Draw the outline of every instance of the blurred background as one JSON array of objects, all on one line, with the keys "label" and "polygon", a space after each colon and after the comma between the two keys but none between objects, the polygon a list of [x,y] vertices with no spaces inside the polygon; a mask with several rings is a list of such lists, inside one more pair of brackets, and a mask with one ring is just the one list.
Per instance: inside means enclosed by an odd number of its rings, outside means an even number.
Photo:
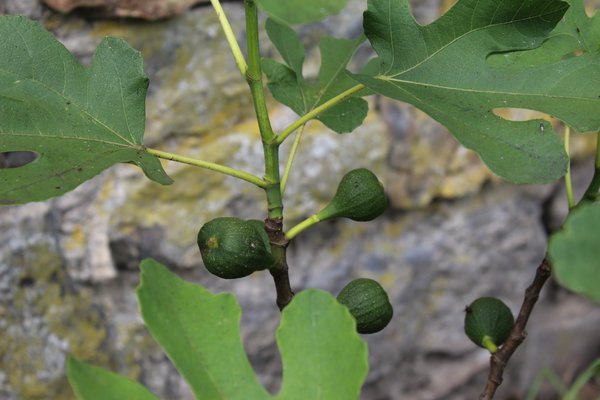
[{"label": "blurred background", "polygon": [[[498,296],[517,312],[526,287],[545,254],[547,235],[561,225],[568,208],[562,182],[541,186],[521,186],[505,183],[491,174],[475,154],[459,145],[444,128],[413,107],[384,98],[370,97],[370,113],[363,125],[350,134],[335,134],[316,121],[308,125],[285,197],[287,228],[326,205],[345,171],[364,166],[374,171],[384,183],[391,208],[374,222],[360,223],[344,220],[322,223],[299,235],[288,249],[292,285],[296,292],[312,286],[336,293],[352,279],[363,276],[378,280],[387,290],[396,311],[392,323],[382,332],[364,337],[369,343],[370,371],[361,400],[453,400],[476,399],[486,379],[490,355],[475,346],[463,335],[463,308],[478,296]],[[123,164],[112,168],[64,196],[44,202],[0,208],[0,399],[74,399],[65,377],[65,355],[70,352],[80,358],[140,380],[163,399],[193,399],[190,391],[142,324],[134,294],[140,259],[154,257],[188,280],[218,291],[233,291],[243,307],[242,334],[249,356],[262,382],[275,394],[280,386],[281,367],[274,337],[279,318],[271,276],[259,272],[244,280],[224,281],[204,270],[195,240],[200,225],[217,216],[266,218],[264,193],[243,181],[171,162],[164,166],[175,183],[167,188],[146,180],[138,169]],[[262,177],[262,150],[246,83],[240,77],[209,0],[0,0],[0,14],[22,14],[39,21],[85,64],[89,64],[95,47],[105,35],[120,36],[142,52],[150,81],[145,142],[149,146],[243,169]],[[523,399],[542,371],[552,371],[567,387],[600,353],[600,307],[548,283],[529,325],[527,340],[512,359],[497,399]],[[320,23],[297,27],[309,52],[303,69],[308,76],[316,76],[319,66],[318,40],[325,35],[355,39],[361,32],[366,0],[351,0],[345,11]],[[592,174],[594,138],[576,134],[572,141],[575,195],[585,188]],[[411,2],[417,21],[429,23],[454,3],[448,0],[415,0]],[[240,42],[244,36],[243,4],[233,0],[223,5]],[[291,110],[270,101],[274,129],[283,129],[297,117]],[[0,167],[7,168],[28,162],[27,154],[0,154]],[[372,54],[367,46],[359,51],[350,67],[361,67]],[[583,391],[580,399],[598,399],[600,389],[592,382]],[[555,391],[545,383],[537,399],[558,399]],[[263,31],[262,54],[276,56]],[[286,160],[289,146],[282,147],[282,159]]]}]

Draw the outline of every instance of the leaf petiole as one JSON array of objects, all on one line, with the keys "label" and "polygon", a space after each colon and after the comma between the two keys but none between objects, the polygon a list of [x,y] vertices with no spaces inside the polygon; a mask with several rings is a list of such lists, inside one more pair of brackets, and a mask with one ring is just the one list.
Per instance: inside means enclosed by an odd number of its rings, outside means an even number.
[{"label": "leaf petiole", "polygon": [[222,7],[219,0],[210,0],[212,5],[216,12],[220,23],[232,52],[238,68],[243,78],[246,78],[247,68],[247,63],[234,34],[232,28]]},{"label": "leaf petiole", "polygon": [[281,192],[282,196],[283,196],[292,166],[294,160],[297,153],[302,136],[305,126],[306,125],[302,125],[298,130],[291,148],[289,157],[286,164],[282,178],[281,183]]},{"label": "leaf petiole", "polygon": [[280,144],[297,129],[302,126],[315,117],[344,100],[365,88],[364,84],[358,84],[343,92],[320,105],[301,117],[282,131],[277,137],[275,143]]},{"label": "leaf petiole", "polygon": [[145,148],[146,152],[159,158],[182,163],[222,173],[252,183],[261,188],[267,188],[267,182],[264,180],[254,175],[244,171],[221,165],[221,164],[214,163],[187,157],[176,154],[149,148]]},{"label": "leaf petiole", "polygon": [[565,151],[567,155],[568,160],[567,167],[567,171],[565,175],[565,188],[566,190],[569,209],[574,208],[576,204],[574,198],[572,184],[571,173],[570,150],[570,127],[567,125],[565,125],[564,140]]}]

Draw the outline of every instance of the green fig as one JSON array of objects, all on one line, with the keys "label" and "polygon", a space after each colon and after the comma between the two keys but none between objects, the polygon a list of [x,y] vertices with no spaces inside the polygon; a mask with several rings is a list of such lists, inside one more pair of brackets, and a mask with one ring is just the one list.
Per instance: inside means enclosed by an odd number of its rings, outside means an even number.
[{"label": "green fig", "polygon": [[265,229],[265,224],[262,220],[252,219],[251,220],[247,220],[247,222],[251,224],[259,234],[263,240],[265,246],[269,251],[270,254],[270,246],[271,246],[269,237]]},{"label": "green fig", "polygon": [[465,310],[464,330],[469,339],[478,346],[488,349],[491,353],[495,353],[500,345],[504,343],[509,336],[514,324],[514,317],[509,307],[504,304],[501,300],[493,297],[481,297],[472,302]]},{"label": "green fig", "polygon": [[377,281],[365,278],[360,278],[352,281],[342,289],[337,298],[338,301],[346,306],[356,321],[358,333],[367,334],[381,331],[390,321],[393,315],[393,309],[386,292]]},{"label": "green fig", "polygon": [[270,247],[266,233],[263,228],[264,236],[257,228],[257,223],[231,217],[221,217],[212,220],[203,225],[198,234],[197,241],[204,264],[211,273],[222,278],[231,279],[244,277],[256,271],[270,267],[275,262],[270,252]]},{"label": "green fig", "polygon": [[322,221],[336,217],[345,217],[357,221],[369,221],[381,215],[385,210],[387,206],[387,199],[382,184],[372,172],[364,168],[360,168],[348,172],[342,179],[333,198],[327,206],[316,214],[317,219]]}]

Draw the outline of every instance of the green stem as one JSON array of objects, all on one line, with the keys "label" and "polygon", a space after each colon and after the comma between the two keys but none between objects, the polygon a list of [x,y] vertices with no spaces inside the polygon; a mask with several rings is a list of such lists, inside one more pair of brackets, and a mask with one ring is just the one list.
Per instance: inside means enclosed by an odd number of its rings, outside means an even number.
[{"label": "green stem", "polygon": [[266,105],[260,61],[260,56],[258,26],[258,13],[254,0],[245,0],[246,30],[248,58],[248,69],[246,75],[246,79],[250,88],[262,140],[265,162],[265,174],[264,178],[267,183],[266,192],[268,207],[268,216],[265,222],[265,229],[269,237],[272,252],[276,259],[276,263],[269,270],[274,280],[277,296],[277,305],[281,311],[291,300],[294,294],[290,287],[288,268],[286,258],[286,249],[288,242],[283,233],[283,206],[280,181],[279,158],[279,144],[275,142],[276,136],[272,130]]},{"label": "green stem", "polygon": [[283,219],[283,204],[279,174],[279,162],[278,153],[279,147],[277,146],[263,143],[263,147],[265,158],[265,180],[267,183],[266,191],[268,208],[268,217],[274,219]]},{"label": "green stem", "polygon": [[292,239],[298,234],[304,230],[317,223],[321,221],[318,217],[316,213],[310,217],[306,219],[290,229],[285,235],[286,239],[290,240]]},{"label": "green stem", "polygon": [[570,144],[570,127],[567,125],[565,125],[564,140],[565,151],[567,155],[568,159],[567,171],[565,175],[565,186],[566,190],[569,209],[572,209],[576,204],[574,198],[572,185],[571,172]]},{"label": "green stem", "polygon": [[211,0],[212,5],[216,12],[220,23],[232,52],[237,65],[242,77],[246,77],[247,70],[247,66],[246,61],[234,34],[230,24],[224,11],[221,6],[219,0]]},{"label": "green stem", "polygon": [[332,98],[309,112],[284,129],[276,138],[276,142],[280,144],[291,134],[300,127],[323,112],[365,88],[364,84],[359,84]]},{"label": "green stem", "polygon": [[283,197],[287,183],[292,166],[294,160],[297,153],[304,129],[306,125],[302,125],[298,130],[291,148],[289,157],[286,164],[281,182],[281,193]]},{"label": "green stem", "polygon": [[259,187],[266,189],[268,185],[266,181],[250,173],[218,164],[196,159],[191,158],[167,152],[149,148],[146,148],[145,151],[150,154],[163,159],[174,161],[210,170],[218,172],[241,179],[254,184]]},{"label": "green stem", "polygon": [[248,57],[248,69],[246,74],[246,78],[251,91],[255,110],[262,140],[265,159],[265,174],[264,179],[267,183],[266,191],[268,204],[268,217],[274,219],[283,218],[283,206],[280,185],[279,156],[279,144],[274,141],[276,137],[272,129],[266,104],[260,61],[259,36],[258,29],[258,13],[254,0],[245,0],[246,30]]},{"label": "green stem", "polygon": [[487,336],[484,336],[482,341],[482,345],[491,353],[493,354],[497,352],[498,350],[498,348],[491,337]]}]

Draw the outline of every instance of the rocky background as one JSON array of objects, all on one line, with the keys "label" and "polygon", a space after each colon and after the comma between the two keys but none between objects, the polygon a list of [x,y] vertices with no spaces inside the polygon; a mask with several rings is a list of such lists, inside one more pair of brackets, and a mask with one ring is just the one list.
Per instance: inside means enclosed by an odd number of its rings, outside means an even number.
[{"label": "rocky background", "polygon": [[[548,232],[559,227],[567,209],[562,185],[514,186],[493,177],[474,154],[459,145],[445,129],[414,108],[382,98],[371,98],[371,112],[364,125],[351,134],[336,135],[315,122],[308,126],[285,199],[288,227],[327,203],[344,172],[360,166],[372,169],[384,182],[392,207],[376,221],[361,224],[343,220],[320,224],[299,236],[289,248],[292,284],[296,291],[313,286],[337,293],[351,278],[372,277],[385,285],[395,306],[394,319],[383,332],[368,336],[371,370],[361,398],[367,400],[452,400],[475,399],[483,385],[489,358],[485,351],[474,347],[462,333],[463,307],[480,295],[501,297],[516,313],[524,290],[544,255]],[[251,361],[264,384],[276,393],[282,374],[273,335],[279,320],[270,275],[261,272],[241,281],[222,281],[205,272],[194,240],[200,226],[213,217],[229,215],[244,218],[265,218],[263,193],[252,186],[221,175],[171,163],[165,166],[176,184],[164,188],[145,179],[139,170],[126,165],[116,166],[63,197],[40,203],[0,208],[0,399],[73,399],[65,377],[65,355],[69,353],[140,380],[164,399],[192,399],[191,393],[142,325],[133,290],[138,282],[138,262],[152,256],[188,279],[218,291],[234,291],[244,310],[242,330]],[[151,81],[147,106],[148,119],[145,140],[148,145],[262,174],[262,151],[245,82],[240,78],[213,10],[201,0],[138,1],[83,0],[0,0],[0,13],[23,14],[40,21],[86,64],[104,35],[122,36],[142,52]],[[498,399],[522,399],[542,367],[552,368],[567,384],[600,353],[600,308],[551,284],[546,287],[532,321],[528,339],[511,363]],[[316,75],[319,63],[316,45],[322,34],[354,38],[360,33],[365,0],[353,0],[342,14],[300,29],[310,54],[305,69]],[[589,156],[594,140],[579,137],[573,144],[579,161],[574,165],[574,181],[580,192],[592,172]],[[436,0],[414,0],[413,9],[420,22],[429,22],[453,2]],[[235,31],[243,38],[243,9],[239,1],[224,4]],[[273,103],[271,117],[276,130],[284,127],[296,118],[291,111]],[[274,53],[265,37],[263,53]],[[368,57],[367,50],[359,55],[358,65]],[[553,399],[549,390],[539,398]]]}]

